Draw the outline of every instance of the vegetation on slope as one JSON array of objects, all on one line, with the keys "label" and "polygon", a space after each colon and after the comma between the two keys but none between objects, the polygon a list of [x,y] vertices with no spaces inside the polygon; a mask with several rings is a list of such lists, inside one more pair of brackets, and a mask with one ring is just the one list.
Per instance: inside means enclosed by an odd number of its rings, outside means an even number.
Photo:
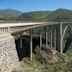
[{"label": "vegetation on slope", "polygon": [[62,22],[65,21],[63,22],[72,21],[72,11],[71,10],[63,9],[59,9],[57,10],[52,12],[49,16],[49,21],[55,21]]},{"label": "vegetation on slope", "polygon": [[17,20],[28,21],[46,21],[47,17],[49,14],[49,12],[47,11],[35,11],[37,12],[32,12],[24,13],[20,16],[19,17]]},{"label": "vegetation on slope", "polygon": [[63,9],[59,9],[55,11],[40,11],[32,12],[24,13],[16,19],[18,20],[25,21],[56,21],[58,22],[63,21],[67,21],[65,22],[70,21],[72,21],[72,11],[71,10]]},{"label": "vegetation on slope", "polygon": [[13,20],[24,21],[44,21],[42,22],[47,21],[58,21],[56,22],[63,21],[72,21],[72,10],[62,9],[58,9],[54,11],[36,11],[23,13],[22,12],[11,9],[6,9],[4,10],[0,10],[0,18],[5,19]]},{"label": "vegetation on slope", "polygon": [[0,17],[6,19],[8,19],[11,20],[9,19],[13,20],[11,19],[16,20],[17,17],[22,14],[21,12],[11,9],[3,9],[5,10],[0,10]]},{"label": "vegetation on slope", "polygon": [[[72,46],[70,46],[70,47],[66,52],[65,54],[61,54],[57,51],[53,49],[52,50],[49,46],[48,49],[44,44],[42,48],[39,48],[38,44],[35,43],[39,41],[34,40],[36,41],[33,40],[33,43],[37,46],[33,46],[34,49],[33,54],[33,61],[30,61],[30,57],[29,59],[30,53],[29,54],[27,57],[23,57],[21,61],[21,69],[19,70],[15,70],[12,72],[71,72],[72,70],[72,49],[71,48]],[[23,42],[24,42],[23,45],[24,46],[22,50],[20,53],[21,55],[22,51],[23,51],[23,55],[26,51],[24,51],[23,50],[25,48],[24,44],[27,46],[26,49],[29,49],[28,45],[29,46],[28,42],[29,44],[28,40],[29,42],[29,37],[25,37],[27,38],[22,38],[24,39]],[[17,47],[19,45],[18,43]],[[18,40],[17,42],[19,43]],[[28,44],[25,44],[26,43]],[[21,49],[19,51],[22,49],[18,48]]]},{"label": "vegetation on slope", "polygon": [[[62,56],[60,53],[55,50],[49,49],[45,47],[45,45],[41,48],[37,47],[39,46],[36,47],[34,52],[33,55],[33,61],[29,61],[31,60],[27,57],[23,58],[21,62],[21,70],[22,68],[21,72],[71,72],[72,66],[72,61],[67,58],[69,57],[64,54]],[[15,70],[14,70],[13,72],[19,72]]]}]

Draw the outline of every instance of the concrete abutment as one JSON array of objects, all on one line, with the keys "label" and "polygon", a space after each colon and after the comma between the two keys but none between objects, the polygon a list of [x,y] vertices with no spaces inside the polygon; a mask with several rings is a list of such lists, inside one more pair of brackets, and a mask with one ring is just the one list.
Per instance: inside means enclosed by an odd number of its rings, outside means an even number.
[{"label": "concrete abutment", "polygon": [[8,33],[6,34],[4,34],[0,35],[0,72],[10,72],[15,69],[18,68],[19,68],[19,61],[16,49],[14,37],[10,34]]}]

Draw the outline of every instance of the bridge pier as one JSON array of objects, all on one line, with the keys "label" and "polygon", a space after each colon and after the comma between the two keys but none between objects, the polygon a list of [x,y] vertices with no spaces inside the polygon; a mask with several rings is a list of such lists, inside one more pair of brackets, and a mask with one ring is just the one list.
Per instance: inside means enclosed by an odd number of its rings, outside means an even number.
[{"label": "bridge pier", "polygon": [[40,29],[40,49],[42,46],[42,26]]},{"label": "bridge pier", "polygon": [[62,22],[60,22],[60,51],[61,55],[63,52],[62,41],[63,41],[62,34]]},{"label": "bridge pier", "polygon": [[48,27],[46,27],[46,47],[48,47]]},{"label": "bridge pier", "polygon": [[33,49],[32,51],[33,46],[32,37],[32,29],[30,32],[30,59],[32,62],[32,53]]},{"label": "bridge pier", "polygon": [[51,41],[51,45],[50,45],[52,49],[52,34],[53,36],[52,32],[53,34],[52,30],[52,26],[51,28],[51,39],[50,43]]},{"label": "bridge pier", "polygon": [[63,52],[62,41],[63,41],[62,38],[63,40],[62,28],[62,22],[60,22],[58,26],[57,24],[56,36],[57,37],[56,40],[56,47],[58,51],[62,54]]},{"label": "bridge pier", "polygon": [[22,33],[20,33],[20,48],[22,48]]},{"label": "bridge pier", "polygon": [[54,47],[56,51],[56,29],[54,27]]}]

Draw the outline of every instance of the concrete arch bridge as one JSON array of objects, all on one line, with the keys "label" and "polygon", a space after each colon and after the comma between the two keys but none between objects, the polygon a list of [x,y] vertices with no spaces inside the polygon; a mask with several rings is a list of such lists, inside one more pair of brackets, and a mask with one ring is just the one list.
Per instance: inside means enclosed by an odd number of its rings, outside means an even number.
[{"label": "concrete arch bridge", "polygon": [[72,22],[32,22],[28,23],[1,23],[0,26],[0,34],[2,38],[2,35],[8,33],[12,35],[12,36],[16,36],[14,35],[19,34],[20,40],[20,48],[22,48],[22,41],[23,43],[22,39],[22,35],[23,33],[26,34],[26,31],[29,32],[30,38],[30,59],[32,62],[32,53],[33,47],[32,49],[33,45],[32,46],[33,42],[32,40],[33,38],[33,33],[34,35],[33,30],[37,28],[38,29],[39,27],[40,31],[39,33],[40,41],[40,47],[42,47],[42,42],[43,34],[41,33],[46,32],[44,33],[45,35],[45,42],[47,47],[48,47],[48,43],[49,41],[50,48],[54,48],[58,50],[59,52],[60,50],[60,53],[66,52],[62,50],[65,50],[62,48],[66,47],[63,45],[65,37],[67,36],[68,37],[72,40],[72,36],[71,38],[72,34]]}]

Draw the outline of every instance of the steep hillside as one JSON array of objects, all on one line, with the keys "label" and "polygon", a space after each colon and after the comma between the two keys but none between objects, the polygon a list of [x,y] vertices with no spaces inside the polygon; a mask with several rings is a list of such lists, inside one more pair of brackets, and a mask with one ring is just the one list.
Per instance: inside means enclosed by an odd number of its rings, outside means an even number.
[{"label": "steep hillside", "polygon": [[63,9],[59,9],[55,11],[40,11],[32,12],[24,13],[17,18],[17,20],[26,21],[72,21],[72,11],[71,10]]},{"label": "steep hillside", "polygon": [[50,14],[48,18],[49,18],[49,21],[72,21],[72,11],[71,10],[63,9],[59,9],[55,11],[54,11],[51,13]]},{"label": "steep hillside", "polygon": [[21,12],[11,9],[3,9],[5,10],[0,10],[0,19],[16,19],[19,15],[23,14]]},{"label": "steep hillside", "polygon": [[47,19],[50,12],[46,11],[33,11],[35,12],[30,12],[24,13],[20,16],[19,16],[17,20],[26,21],[47,21],[49,19]]}]

